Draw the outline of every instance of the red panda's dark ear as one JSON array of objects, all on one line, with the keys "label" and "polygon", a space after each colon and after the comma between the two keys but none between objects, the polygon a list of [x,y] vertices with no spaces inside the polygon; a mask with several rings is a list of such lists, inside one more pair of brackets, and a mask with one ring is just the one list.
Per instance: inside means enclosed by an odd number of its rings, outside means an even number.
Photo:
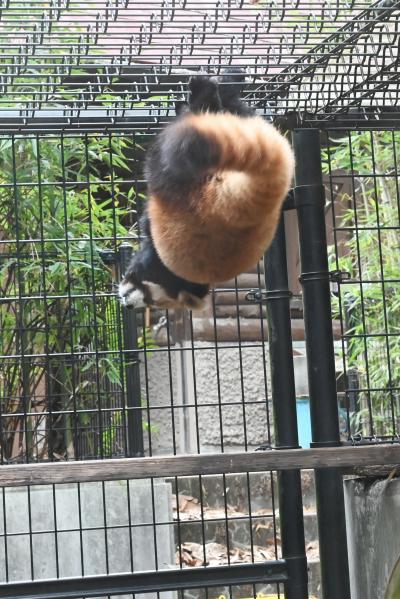
[{"label": "red panda's dark ear", "polygon": [[184,101],[176,101],[175,104],[175,112],[177,116],[179,116],[186,113],[190,111],[188,103]]}]

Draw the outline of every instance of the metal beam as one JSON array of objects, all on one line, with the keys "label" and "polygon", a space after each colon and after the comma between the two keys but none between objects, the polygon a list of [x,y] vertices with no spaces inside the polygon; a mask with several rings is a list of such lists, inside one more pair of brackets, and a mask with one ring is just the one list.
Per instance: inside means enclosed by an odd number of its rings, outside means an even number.
[{"label": "metal beam", "polygon": [[[305,330],[313,448],[319,449],[340,447],[340,439],[333,335],[325,217],[325,198],[321,162],[320,133],[318,129],[294,130],[293,145],[296,159],[294,201],[297,211],[301,265]],[[341,471],[322,468],[315,472],[315,481],[323,599],[350,599],[350,593],[343,485]]]},{"label": "metal beam", "polygon": [[0,599],[69,599],[128,594],[133,593],[162,592],[173,590],[231,585],[284,583],[288,578],[287,567],[284,559],[269,562],[211,567],[178,569],[85,577],[14,583],[0,584]]},{"label": "metal beam", "polygon": [[[291,295],[288,285],[288,280],[284,215],[282,214],[275,237],[264,258],[265,285],[266,289],[267,313],[272,395],[274,414],[274,426],[276,448],[299,448],[297,424],[296,401],[290,311],[290,301]],[[304,531],[301,481],[300,470],[278,471],[278,489],[282,556],[290,562],[294,560],[298,563],[284,587],[286,599],[308,599],[308,581]]]}]

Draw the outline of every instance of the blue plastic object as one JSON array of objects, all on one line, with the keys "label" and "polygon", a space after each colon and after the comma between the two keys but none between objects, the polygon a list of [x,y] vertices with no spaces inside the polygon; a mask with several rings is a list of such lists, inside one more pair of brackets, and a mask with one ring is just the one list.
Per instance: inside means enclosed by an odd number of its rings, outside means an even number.
[{"label": "blue plastic object", "polygon": [[308,397],[296,398],[297,418],[298,427],[299,445],[303,448],[309,448],[312,440],[311,428],[310,409],[310,401]]}]

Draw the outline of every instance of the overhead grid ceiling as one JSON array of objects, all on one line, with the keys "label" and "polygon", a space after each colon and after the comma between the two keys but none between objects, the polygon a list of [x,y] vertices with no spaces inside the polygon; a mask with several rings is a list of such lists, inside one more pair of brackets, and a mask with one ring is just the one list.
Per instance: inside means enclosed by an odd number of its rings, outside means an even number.
[{"label": "overhead grid ceiling", "polygon": [[157,123],[173,114],[173,100],[180,99],[186,94],[188,77],[193,70],[214,74],[231,65],[244,67],[247,75],[246,98],[269,118],[286,118],[288,123],[330,123],[342,119],[377,119],[396,114],[399,97],[399,22],[400,2],[385,0],[373,3],[351,0],[116,0],[80,2],[76,0],[0,0],[0,130],[22,129],[36,122],[50,127],[89,123],[101,126],[120,125],[126,128],[140,128],[149,119]]}]

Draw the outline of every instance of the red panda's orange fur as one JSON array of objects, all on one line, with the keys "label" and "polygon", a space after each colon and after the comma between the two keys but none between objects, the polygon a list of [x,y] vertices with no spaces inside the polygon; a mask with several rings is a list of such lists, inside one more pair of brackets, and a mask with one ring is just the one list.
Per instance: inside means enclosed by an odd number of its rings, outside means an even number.
[{"label": "red panda's orange fur", "polygon": [[189,281],[212,284],[230,279],[251,267],[258,261],[273,239],[280,216],[281,207],[290,187],[294,169],[293,153],[287,140],[272,126],[259,117],[245,118],[226,113],[206,114],[185,116],[182,126],[195,129],[216,144],[220,150],[218,163],[198,189],[192,189],[187,199],[187,205],[183,208],[181,203],[170,202],[159,193],[150,195],[148,207],[153,241],[161,259],[168,268],[177,275]]}]

